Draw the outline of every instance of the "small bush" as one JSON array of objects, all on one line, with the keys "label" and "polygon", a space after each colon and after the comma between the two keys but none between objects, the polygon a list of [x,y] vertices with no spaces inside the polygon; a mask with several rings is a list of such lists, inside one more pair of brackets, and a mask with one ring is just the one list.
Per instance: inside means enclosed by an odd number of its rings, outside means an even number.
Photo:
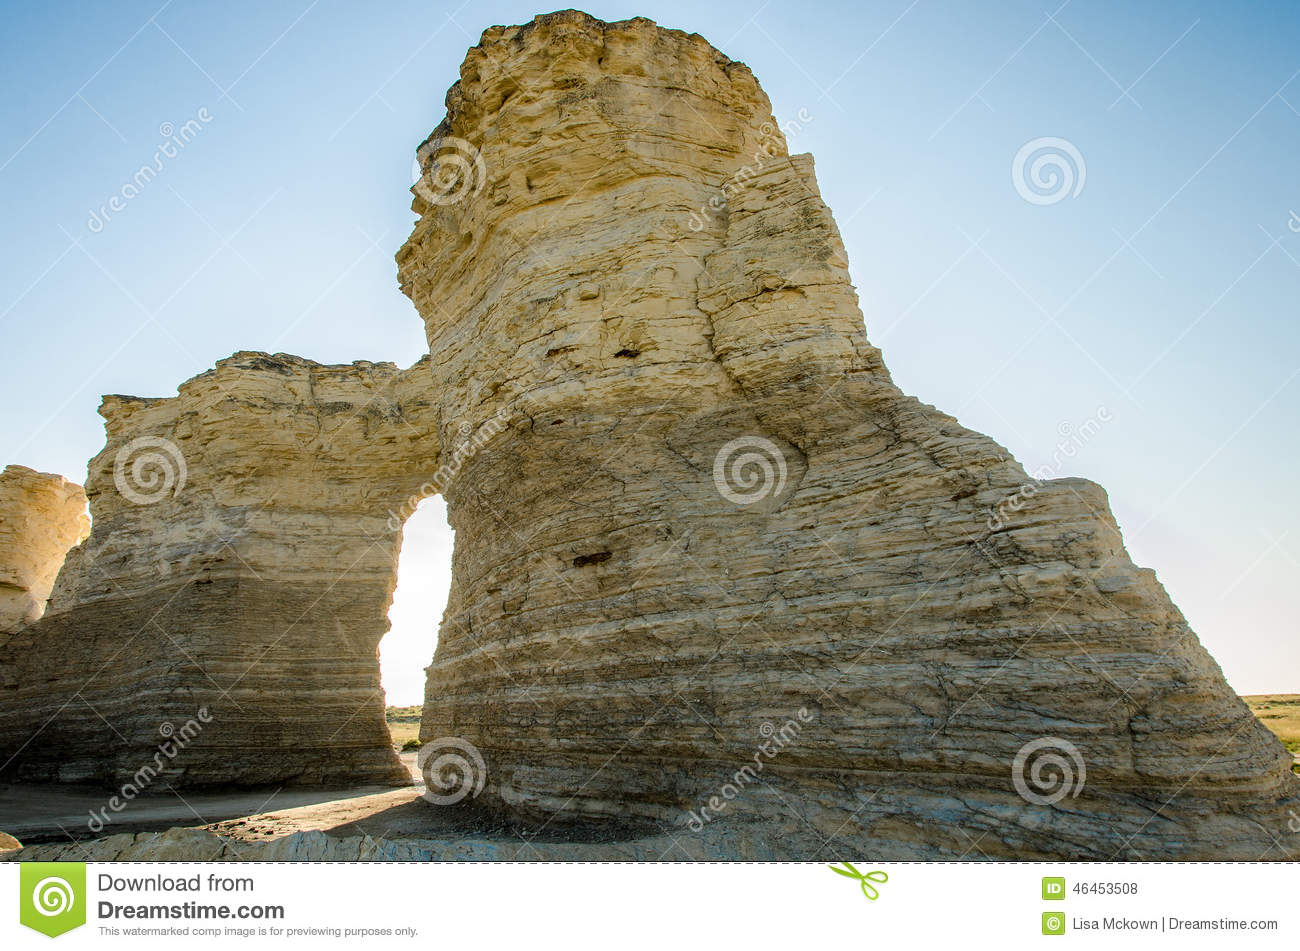
[{"label": "small bush", "polygon": [[421,745],[417,739],[409,739],[402,746],[402,751],[405,752],[419,749]]}]

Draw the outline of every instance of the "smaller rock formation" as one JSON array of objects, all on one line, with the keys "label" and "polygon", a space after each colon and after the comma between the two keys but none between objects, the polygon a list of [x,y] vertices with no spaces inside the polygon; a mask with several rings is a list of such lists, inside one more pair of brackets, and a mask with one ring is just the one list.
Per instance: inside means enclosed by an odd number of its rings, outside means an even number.
[{"label": "smaller rock formation", "polygon": [[86,513],[87,501],[82,487],[59,475],[39,472],[25,466],[9,465],[0,476],[0,640],[21,625],[40,619],[67,552],[87,537],[90,523]]},{"label": "smaller rock formation", "polygon": [[384,723],[377,651],[395,582],[402,523],[439,469],[427,362],[402,370],[389,362],[326,366],[292,355],[240,352],[182,384],[172,398],[106,396],[99,411],[106,421],[106,447],[89,463],[86,491],[94,518],[92,535],[67,559],[44,617],[0,644],[0,775],[8,780],[89,781],[145,792],[176,785],[409,783]]}]

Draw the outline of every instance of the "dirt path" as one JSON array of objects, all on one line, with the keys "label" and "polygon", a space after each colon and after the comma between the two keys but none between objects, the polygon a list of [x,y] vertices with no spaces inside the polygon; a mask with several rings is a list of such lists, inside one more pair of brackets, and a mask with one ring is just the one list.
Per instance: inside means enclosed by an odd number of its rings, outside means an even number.
[{"label": "dirt path", "polygon": [[[241,835],[248,829],[248,817],[258,818],[258,827],[276,828],[274,835],[283,835],[301,828],[326,829],[418,800],[419,790],[414,786],[395,789],[375,785],[327,789],[291,787],[271,789],[188,792],[164,791],[130,800],[119,812],[109,808],[110,793],[97,787],[44,784],[0,784],[0,829],[26,844],[95,838],[122,832],[154,831],[177,826],[209,826],[223,829],[233,822]],[[404,753],[401,757],[415,778],[415,753]]]}]

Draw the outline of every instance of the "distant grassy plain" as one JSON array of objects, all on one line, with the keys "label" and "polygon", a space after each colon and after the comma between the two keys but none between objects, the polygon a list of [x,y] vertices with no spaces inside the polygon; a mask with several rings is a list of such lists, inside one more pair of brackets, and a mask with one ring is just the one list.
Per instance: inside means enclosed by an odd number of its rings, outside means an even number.
[{"label": "distant grassy plain", "polygon": [[400,751],[407,742],[418,742],[418,736],[421,714],[421,706],[417,705],[410,706],[390,706],[386,708],[386,720],[392,739],[393,746]]},{"label": "distant grassy plain", "polygon": [[[1280,695],[1260,695],[1243,697],[1257,717],[1280,738],[1289,751],[1300,756],[1300,694]],[[1300,763],[1293,765],[1293,770],[1300,774]]]}]

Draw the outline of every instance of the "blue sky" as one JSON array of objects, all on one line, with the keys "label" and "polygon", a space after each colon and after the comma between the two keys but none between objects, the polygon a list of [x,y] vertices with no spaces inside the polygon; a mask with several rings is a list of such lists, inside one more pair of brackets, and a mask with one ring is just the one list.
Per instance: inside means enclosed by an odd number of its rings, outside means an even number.
[{"label": "blue sky", "polygon": [[[1005,444],[1029,468],[1092,478],[1106,487],[1135,561],[1153,568],[1240,692],[1300,691],[1300,518],[1291,502],[1298,456],[1293,437],[1300,394],[1300,5],[1098,2],[683,3],[645,0],[584,6],[605,20],[640,15],[699,34],[755,71],[782,122],[805,110],[811,117],[789,146],[815,155],[821,188],[843,231],[869,334],[903,388]],[[545,9],[518,3],[158,2],[6,6],[0,54],[6,118],[0,125],[0,445],[3,461],[84,478],[86,460],[103,446],[100,394],[172,395],[177,384],[240,348],[292,352],[328,363],[365,359],[412,363],[425,349],[420,320],[397,288],[392,256],[408,232],[413,150],[437,123],[464,52],[490,24],[524,22]],[[416,702],[446,589],[450,538],[435,500],[413,519],[383,664],[391,702]],[[1082,158],[1084,188],[1049,205],[1026,202],[1012,181],[1012,162],[1023,145],[1039,138],[1066,139]],[[201,130],[98,230],[87,222],[177,128],[194,118]],[[1070,458],[1057,446],[1099,414],[1109,417]]]}]

